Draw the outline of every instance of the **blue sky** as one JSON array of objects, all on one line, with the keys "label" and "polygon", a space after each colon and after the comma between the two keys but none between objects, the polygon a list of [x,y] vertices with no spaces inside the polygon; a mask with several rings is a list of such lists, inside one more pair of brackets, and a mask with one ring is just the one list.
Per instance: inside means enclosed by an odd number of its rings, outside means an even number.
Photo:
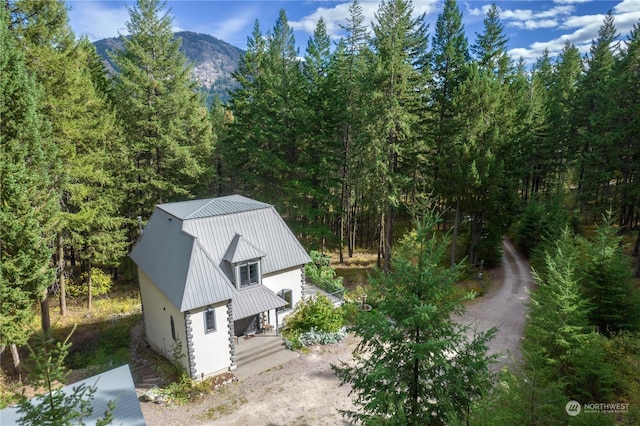
[{"label": "blue sky", "polygon": [[[615,16],[615,24],[622,38],[626,38],[634,24],[640,22],[640,0],[616,0],[602,1],[580,0],[522,0],[518,1],[496,1],[509,40],[509,53],[515,59],[522,57],[531,65],[547,47],[553,56],[560,52],[566,40],[573,42],[583,53],[587,52],[607,12],[611,10]],[[295,1],[255,0],[251,1],[191,0],[168,0],[168,5],[175,31],[185,30],[209,34],[243,49],[257,18],[264,33],[273,27],[281,9],[285,9],[302,56],[318,19],[323,18],[333,39],[338,40],[341,34],[340,26],[348,15],[349,1]],[[90,41],[127,34],[125,24],[129,19],[127,7],[133,5],[135,1],[99,0],[68,0],[70,23],[77,35],[87,35]],[[469,1],[458,0],[470,45],[475,41],[476,34],[482,31],[482,21],[492,1],[475,0]],[[443,0],[414,0],[413,5],[417,13],[425,13],[432,35],[437,17],[442,8]],[[359,0],[368,23],[373,20],[380,1]]]}]

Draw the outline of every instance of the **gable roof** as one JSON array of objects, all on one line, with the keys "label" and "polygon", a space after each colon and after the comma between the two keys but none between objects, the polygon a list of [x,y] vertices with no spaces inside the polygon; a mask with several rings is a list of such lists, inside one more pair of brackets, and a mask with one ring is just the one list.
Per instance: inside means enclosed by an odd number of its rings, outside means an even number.
[{"label": "gable roof", "polygon": [[309,256],[273,206],[238,195],[157,205],[142,235],[130,255],[137,265],[181,312],[206,306],[234,298],[235,288],[232,283],[234,263],[261,258],[261,273],[266,274],[301,266],[310,261]]},{"label": "gable roof", "polygon": [[[108,402],[113,400],[115,405],[112,424],[121,424],[129,426],[142,426],[146,425],[128,365],[122,366],[63,387],[62,391],[67,394],[73,393],[73,388],[83,384],[88,387],[96,386],[96,391],[91,405],[93,409],[92,415],[87,418],[83,418],[83,422],[88,426],[95,425],[98,419],[104,417]],[[18,406],[11,406],[0,411],[0,424],[7,425],[16,424],[23,414],[18,412]]]},{"label": "gable roof", "polygon": [[232,264],[250,260],[262,258],[267,255],[245,239],[240,235],[236,233],[223,258],[223,259]]}]

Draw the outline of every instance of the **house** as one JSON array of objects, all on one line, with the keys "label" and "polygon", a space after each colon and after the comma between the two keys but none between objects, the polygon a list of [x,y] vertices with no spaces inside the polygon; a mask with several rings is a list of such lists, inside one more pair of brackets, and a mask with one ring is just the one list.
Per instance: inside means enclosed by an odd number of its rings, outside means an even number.
[{"label": "house", "polygon": [[238,337],[273,329],[277,332],[284,319],[305,295],[304,265],[312,260],[272,205],[237,195],[157,205],[141,237],[130,254],[138,268],[144,320],[147,340],[151,347],[171,360],[179,360],[193,379],[201,379],[236,368],[236,348]]},{"label": "house", "polygon": [[[134,385],[130,370],[128,365],[125,365],[66,386],[61,389],[66,395],[74,394],[74,389],[82,385],[89,387],[96,386],[96,391],[93,395],[93,399],[91,403],[92,411],[91,415],[81,420],[88,426],[95,425],[99,419],[104,417],[108,402],[112,401],[116,404],[112,412],[114,425],[142,426],[146,425]],[[23,414],[19,412],[17,405],[0,410],[0,425],[16,425]]]}]

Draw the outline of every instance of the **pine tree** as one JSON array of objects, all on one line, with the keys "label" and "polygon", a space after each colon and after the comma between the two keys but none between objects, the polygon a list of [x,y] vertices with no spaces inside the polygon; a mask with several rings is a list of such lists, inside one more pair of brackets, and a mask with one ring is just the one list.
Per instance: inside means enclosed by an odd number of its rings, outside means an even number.
[{"label": "pine tree", "polygon": [[622,239],[613,225],[613,218],[610,214],[602,225],[598,226],[594,237],[587,246],[588,248],[580,270],[580,282],[590,306],[589,321],[602,334],[610,336],[622,331],[635,331],[640,329],[640,291],[635,288],[632,276],[631,259],[623,252]]},{"label": "pine tree", "polygon": [[340,168],[341,187],[340,192],[341,205],[340,209],[339,254],[341,264],[344,259],[344,245],[346,244],[348,257],[353,256],[358,234],[358,201],[367,191],[363,189],[368,183],[368,176],[363,172],[365,168],[358,151],[365,152],[369,139],[365,129],[372,91],[366,89],[366,81],[367,57],[370,57],[368,47],[368,36],[365,25],[365,20],[361,5],[355,0],[349,7],[349,15],[342,29],[347,33],[337,47],[332,59],[332,72],[335,77],[337,102],[343,108],[338,108],[337,117],[340,134],[342,157]]},{"label": "pine tree", "polygon": [[49,136],[48,124],[36,107],[40,99],[36,83],[27,70],[24,57],[17,44],[15,36],[9,30],[9,16],[3,7],[0,12],[0,117],[0,353],[10,345],[15,371],[20,374],[20,360],[17,346],[25,344],[29,335],[29,325],[35,313],[33,309],[34,303],[42,301],[45,292],[55,279],[55,272],[50,266],[52,252],[50,244],[57,208],[56,194],[51,190],[53,178],[49,170],[56,160],[56,151]]},{"label": "pine tree", "polygon": [[573,147],[573,141],[576,137],[576,128],[573,118],[573,105],[575,101],[577,84],[582,72],[582,64],[579,50],[567,41],[554,66],[552,80],[552,85],[550,89],[549,125],[553,130],[550,135],[555,154],[552,166],[555,170],[555,176],[556,186],[555,193],[559,194],[563,192],[563,185],[567,184],[569,168],[574,165],[576,157]]},{"label": "pine tree", "polygon": [[[24,413],[18,421],[18,425],[67,426],[77,424],[84,425],[83,420],[93,413],[92,402],[97,391],[97,385],[89,386],[82,384],[73,387],[72,392],[66,393],[60,389],[60,384],[66,381],[70,372],[63,364],[72,344],[68,342],[75,328],[63,342],[54,342],[52,338],[43,332],[38,336],[39,340],[36,348],[29,346],[30,354],[34,367],[30,374],[31,382],[35,389],[43,389],[44,392],[29,400],[23,395],[18,404],[20,413]],[[113,418],[112,413],[115,408],[115,401],[109,400],[103,418],[96,420],[96,425],[101,426],[111,424]]]},{"label": "pine tree", "polygon": [[491,384],[490,359],[486,356],[487,344],[496,330],[476,334],[469,342],[465,334],[468,327],[454,322],[452,314],[461,312],[464,297],[456,296],[452,284],[458,277],[459,269],[440,266],[449,243],[434,230],[437,218],[430,210],[415,225],[415,230],[404,237],[394,250],[391,273],[374,277],[369,298],[374,309],[358,313],[352,330],[361,340],[354,353],[355,363],[344,363],[333,367],[343,383],[351,384],[355,403],[361,410],[344,412],[349,419],[367,424],[442,425],[464,420],[470,406]]},{"label": "pine tree", "polygon": [[480,66],[485,69],[502,78],[506,77],[510,67],[510,60],[507,51],[507,46],[508,40],[504,32],[504,25],[501,23],[499,10],[495,3],[490,7],[484,20],[484,32],[481,34],[476,33],[476,40],[475,44],[471,46],[471,50],[475,55]]},{"label": "pine tree", "polygon": [[372,113],[371,122],[371,143],[367,160],[373,169],[371,174],[377,183],[375,190],[376,196],[379,200],[377,208],[380,222],[380,252],[383,259],[382,266],[385,271],[389,271],[395,211],[404,189],[408,191],[412,183],[408,178],[414,176],[418,165],[415,162],[417,150],[417,132],[420,102],[424,85],[423,74],[419,72],[419,66],[426,62],[425,56],[428,42],[424,14],[414,19],[412,3],[407,1],[394,0],[387,2],[382,2],[376,14],[376,21],[373,25],[372,47],[375,55],[371,75],[375,109]]},{"label": "pine tree", "polygon": [[[117,118],[123,127],[128,164],[125,171],[127,200],[126,216],[133,222],[137,216],[148,218],[156,204],[191,197],[202,182],[206,160],[211,160],[211,128],[202,94],[198,92],[185,57],[179,50],[179,40],[175,39],[172,32],[172,17],[165,10],[166,2],[162,0],[140,0],[129,10],[130,20],[125,24],[131,36],[122,38],[124,48],[114,54],[113,59],[120,72],[115,78],[112,102],[115,106]],[[130,234],[135,234],[132,227]]]},{"label": "pine tree", "polygon": [[252,33],[247,40],[247,49],[241,58],[237,70],[233,75],[240,86],[230,94],[230,104],[233,116],[228,132],[219,147],[221,159],[222,180],[228,182],[228,187],[247,194],[252,190],[259,190],[262,179],[257,169],[261,164],[255,160],[261,149],[261,144],[266,130],[267,120],[260,118],[268,103],[265,93],[266,89],[264,82],[264,63],[266,59],[266,41],[260,27],[259,21],[256,19]]},{"label": "pine tree", "polygon": [[612,145],[613,141],[608,111],[614,108],[610,92],[613,69],[617,52],[616,33],[613,14],[608,13],[598,32],[598,38],[593,41],[586,63],[586,71],[579,83],[579,95],[574,119],[578,126],[578,133],[576,150],[579,151],[578,176],[578,192],[577,196],[580,207],[588,218],[591,213],[594,219],[600,216],[609,207],[610,185],[614,177],[615,150]]},{"label": "pine tree", "polygon": [[458,233],[458,226],[461,215],[460,208],[460,201],[450,189],[450,182],[458,179],[449,172],[456,159],[449,155],[456,129],[451,123],[451,119],[455,114],[453,107],[453,95],[458,86],[465,80],[467,67],[470,60],[468,42],[466,38],[462,21],[462,15],[455,0],[446,0],[436,22],[435,33],[432,39],[431,61],[432,81],[433,90],[430,105],[430,116],[427,122],[427,136],[432,147],[433,154],[432,171],[434,190],[441,197],[446,205],[454,211],[454,230],[451,256],[453,260]]},{"label": "pine tree", "polygon": [[[640,89],[637,82],[640,77],[640,23],[636,23],[629,35],[624,46],[622,57],[617,63],[613,72],[614,79],[611,96],[615,101],[615,107],[608,111],[612,124],[617,156],[617,173],[616,190],[619,195],[619,226],[626,230],[634,227],[633,214],[640,206],[640,189],[637,184],[638,172],[640,168],[640,123],[637,118],[640,107]],[[636,269],[640,272],[640,261]],[[638,221],[636,214],[635,224],[636,228]]]},{"label": "pine tree", "polygon": [[335,89],[339,84],[335,70],[331,65],[331,41],[322,17],[317,24],[312,38],[308,41],[303,68],[305,88],[304,103],[303,107],[306,112],[301,115],[303,120],[300,124],[302,133],[300,137],[302,146],[300,162],[301,170],[305,171],[300,180],[301,190],[307,197],[311,196],[311,200],[305,200],[306,210],[302,216],[306,223],[304,233],[311,237],[314,245],[324,247],[325,240],[332,238],[331,227],[335,221],[334,213],[340,210],[339,187],[340,152],[339,121],[341,104]]}]

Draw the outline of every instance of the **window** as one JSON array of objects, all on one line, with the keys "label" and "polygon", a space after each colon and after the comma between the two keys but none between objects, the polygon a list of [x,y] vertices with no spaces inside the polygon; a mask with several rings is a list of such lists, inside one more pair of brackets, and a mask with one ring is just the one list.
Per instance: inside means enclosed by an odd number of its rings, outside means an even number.
[{"label": "window", "polygon": [[175,341],[176,339],[176,334],[174,320],[172,315],[171,314],[170,319],[171,335],[173,340]]},{"label": "window", "polygon": [[215,312],[214,308],[210,307],[205,310],[204,314],[205,318],[205,333],[209,333],[214,332],[216,331],[215,316]]},{"label": "window", "polygon": [[280,312],[286,311],[291,309],[293,305],[292,300],[292,290],[288,289],[282,289],[278,294],[278,296],[284,299],[287,303],[288,304],[283,307],[277,308],[277,311]]},{"label": "window", "polygon": [[257,284],[259,284],[259,262],[250,262],[245,264],[238,266],[239,288],[242,288]]}]

